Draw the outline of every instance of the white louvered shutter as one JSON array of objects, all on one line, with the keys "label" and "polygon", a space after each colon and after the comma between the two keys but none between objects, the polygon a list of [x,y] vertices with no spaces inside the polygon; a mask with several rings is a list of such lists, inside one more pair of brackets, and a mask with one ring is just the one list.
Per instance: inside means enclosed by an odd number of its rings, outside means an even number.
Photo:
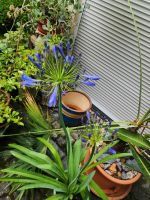
[{"label": "white louvered shutter", "polygon": [[[82,53],[81,65],[87,69],[87,73],[99,75],[102,79],[96,83],[96,87],[90,87],[82,85],[81,89],[87,93],[91,97],[94,104],[101,110],[114,120],[132,120],[136,118],[138,105],[140,68],[139,56],[137,44],[137,40],[132,18],[127,0],[87,0],[84,11],[82,15],[74,46],[75,55]],[[131,0],[139,32],[142,56],[143,70],[143,86],[141,110],[142,115],[150,106],[150,0]]]}]

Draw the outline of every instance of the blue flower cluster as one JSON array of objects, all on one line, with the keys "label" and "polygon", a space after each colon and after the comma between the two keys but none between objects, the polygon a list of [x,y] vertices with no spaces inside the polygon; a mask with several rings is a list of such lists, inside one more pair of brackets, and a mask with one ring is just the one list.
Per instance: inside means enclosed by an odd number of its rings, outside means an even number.
[{"label": "blue flower cluster", "polygon": [[[36,59],[35,59],[29,55],[28,58],[40,71],[41,72],[41,76],[44,76],[44,73],[45,71],[42,66],[43,62],[46,62],[47,55],[51,53],[52,57],[59,62],[60,59],[58,58],[62,57],[63,59],[64,65],[64,71],[66,65],[71,67],[74,63],[75,59],[75,57],[71,54],[72,50],[70,43],[71,42],[67,42],[66,47],[67,55],[65,55],[63,47],[63,44],[61,43],[58,45],[53,45],[50,51],[50,46],[49,46],[46,41],[44,44],[45,47],[43,51],[43,54],[39,53],[36,53],[35,55]],[[100,79],[99,76],[97,76],[86,74],[81,74],[83,75],[77,74],[76,76],[76,80],[74,81],[79,81],[79,82],[84,84],[88,86],[95,86],[95,83],[92,81],[96,81]],[[40,86],[40,84],[42,80],[34,79],[24,74],[21,76],[22,82],[20,83],[24,86]],[[57,100],[57,93],[58,89],[56,84],[54,84],[55,86],[51,95],[50,96],[48,103],[49,107],[53,107],[56,106]],[[75,65],[77,68],[78,62]],[[49,83],[52,84],[54,83]]]}]

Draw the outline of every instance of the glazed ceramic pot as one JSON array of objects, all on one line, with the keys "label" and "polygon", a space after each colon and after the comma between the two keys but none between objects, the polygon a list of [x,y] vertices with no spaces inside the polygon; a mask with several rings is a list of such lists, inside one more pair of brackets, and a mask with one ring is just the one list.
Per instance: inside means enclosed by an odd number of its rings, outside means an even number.
[{"label": "glazed ceramic pot", "polygon": [[64,119],[65,124],[68,126],[77,126],[81,124],[81,119],[85,116],[86,112],[90,110],[92,105],[90,98],[84,93],[79,91],[70,91],[68,92],[62,96],[62,111]]},{"label": "glazed ceramic pot", "polygon": [[[119,200],[123,199],[127,196],[131,189],[133,184],[139,180],[141,176],[141,175],[139,172],[134,178],[127,180],[121,180],[113,177],[107,173],[98,165],[93,169],[90,170],[86,173],[88,174],[93,171],[95,171],[95,175],[94,175],[93,179],[100,188],[102,188],[105,193],[108,197],[109,200]],[[90,156],[91,150],[88,150],[88,151],[84,160],[84,162],[85,164],[88,160]],[[93,188],[90,190],[95,194],[97,193],[93,190],[95,189]]]}]

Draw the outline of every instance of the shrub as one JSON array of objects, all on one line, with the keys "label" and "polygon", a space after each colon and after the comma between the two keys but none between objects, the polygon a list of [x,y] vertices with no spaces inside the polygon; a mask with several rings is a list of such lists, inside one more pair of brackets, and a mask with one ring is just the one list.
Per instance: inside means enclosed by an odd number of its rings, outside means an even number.
[{"label": "shrub", "polygon": [[8,28],[12,25],[12,21],[7,17],[7,13],[9,9],[10,4],[11,5],[18,6],[18,7],[22,5],[22,0],[0,0],[0,13],[2,13],[0,16],[0,31],[6,31],[6,29],[10,29]]}]

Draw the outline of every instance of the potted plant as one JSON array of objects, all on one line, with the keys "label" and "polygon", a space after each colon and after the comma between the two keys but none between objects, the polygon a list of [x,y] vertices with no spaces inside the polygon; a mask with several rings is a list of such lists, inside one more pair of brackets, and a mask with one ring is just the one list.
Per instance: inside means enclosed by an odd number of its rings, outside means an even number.
[{"label": "potted plant", "polygon": [[[75,86],[81,83],[85,84],[89,86],[95,86],[94,80],[95,81],[100,79],[98,78],[100,77],[86,74],[84,69],[84,73],[81,69],[80,60],[80,55],[77,59],[73,54],[72,56],[72,50],[71,46],[69,42],[65,45],[61,43],[58,45],[53,45],[51,49],[47,42],[44,43],[45,47],[43,51],[45,53],[37,53],[36,55],[36,59],[30,56],[28,56],[29,60],[38,68],[38,75],[37,80],[29,77],[25,75],[27,74],[23,74],[21,78],[22,82],[21,81],[22,86],[39,86],[41,91],[43,91],[47,93],[48,100],[47,105],[50,107],[55,107],[57,103],[58,88],[58,84],[60,84],[61,90],[63,94],[67,91],[69,90],[73,90]],[[64,51],[64,46],[66,46],[66,51]],[[91,104],[88,106],[88,110],[90,108]],[[89,101],[90,103],[89,97],[87,101]],[[83,95],[80,92],[81,96]]]},{"label": "potted plant", "polygon": [[87,112],[91,109],[92,105],[90,98],[84,93],[79,91],[68,91],[70,92],[66,92],[62,97],[62,110],[64,118],[65,123],[70,126],[76,126],[81,124],[81,119],[86,115],[86,111]]},{"label": "potted plant", "polygon": [[[149,170],[150,164],[144,153],[148,149],[150,148],[150,142],[143,136],[138,133],[134,133],[127,127],[133,127],[136,131],[139,129],[149,127],[145,124],[148,122],[150,113],[150,108],[147,112],[137,123],[133,122],[125,122],[127,129],[117,127],[116,131],[112,131],[115,127],[113,124],[112,127],[107,128],[107,132],[102,134],[102,131],[99,125],[95,126],[93,124],[91,129],[87,128],[87,132],[90,133],[90,143],[92,144],[93,140],[97,140],[102,150],[106,139],[106,144],[109,140],[111,142],[116,138],[118,138],[125,142],[124,145],[122,142],[123,147],[120,149],[113,147],[114,149],[110,149],[105,156],[110,156],[107,154],[117,154],[115,149],[119,150],[124,151],[128,151],[132,152],[134,159],[128,159],[123,158],[122,160],[114,159],[110,162],[106,162],[104,157],[94,157],[100,161],[97,162],[93,160],[93,165],[89,169],[88,174],[95,170],[96,171],[93,179],[105,193],[110,199],[118,200],[126,197],[130,191],[132,187],[133,183],[134,183],[140,179],[142,172],[150,182],[150,172]],[[89,158],[91,154],[92,149],[89,149],[84,160],[85,164]],[[96,194],[93,187],[92,191]]]},{"label": "potted plant", "polygon": [[[97,154],[93,155],[95,148],[94,144],[91,155],[87,162],[83,165],[79,164],[83,161],[86,151],[85,148],[81,146],[81,139],[79,139],[72,145],[70,134],[70,129],[65,127],[62,114],[61,93],[60,87],[58,86],[59,103],[59,107],[60,121],[64,132],[66,136],[67,167],[65,167],[61,159],[59,154],[55,148],[50,141],[50,135],[44,135],[44,137],[38,139],[42,145],[38,151],[33,150],[17,144],[10,144],[11,154],[19,160],[19,166],[15,165],[0,171],[6,175],[0,178],[0,181],[5,182],[15,183],[13,191],[17,190],[22,192],[18,194],[22,197],[25,191],[29,190],[34,189],[44,188],[49,190],[49,195],[47,192],[46,198],[50,200],[55,198],[60,199],[86,199],[90,197],[90,192],[89,187],[94,188],[99,197],[105,200],[108,199],[104,192],[102,191],[92,179],[95,173],[95,172],[90,173],[88,177],[84,174],[92,165],[92,161],[98,156],[102,155],[106,151],[107,151],[119,141],[117,141],[112,143],[108,145],[102,150]],[[34,106],[35,109],[31,109],[34,108],[29,104],[33,104],[33,99],[32,101],[29,96],[26,104],[29,112],[32,117],[31,124],[36,127],[37,135],[39,130],[44,130],[41,132],[46,132],[48,127],[46,121],[37,111],[37,108]],[[116,157],[120,157],[131,156],[131,153],[123,153],[119,155],[115,155]],[[108,156],[105,160],[111,159],[111,156]],[[45,153],[49,151],[50,152],[49,156]],[[36,112],[38,113],[37,116],[33,116]],[[37,124],[42,125],[38,127]],[[45,121],[43,124],[43,119]],[[113,154],[112,158],[114,158]],[[22,166],[26,166],[25,168]],[[36,132],[33,133],[36,134]]]}]

